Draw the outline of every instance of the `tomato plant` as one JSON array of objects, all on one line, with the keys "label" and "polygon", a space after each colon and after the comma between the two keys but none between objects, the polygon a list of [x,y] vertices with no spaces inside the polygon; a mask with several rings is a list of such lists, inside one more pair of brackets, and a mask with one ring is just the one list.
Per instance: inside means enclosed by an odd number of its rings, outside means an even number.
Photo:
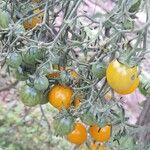
[{"label": "tomato plant", "polygon": [[8,12],[5,11],[0,9],[0,27],[3,28],[8,28],[10,21],[10,17],[8,13]]}]

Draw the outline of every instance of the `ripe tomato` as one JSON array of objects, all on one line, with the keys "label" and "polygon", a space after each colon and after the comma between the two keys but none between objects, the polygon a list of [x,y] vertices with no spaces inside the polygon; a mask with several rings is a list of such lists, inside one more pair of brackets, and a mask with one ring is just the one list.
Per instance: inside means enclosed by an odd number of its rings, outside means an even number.
[{"label": "ripe tomato", "polygon": [[9,53],[6,59],[7,66],[8,64],[10,67],[17,68],[21,65],[22,61],[22,58],[20,54],[15,52],[11,52],[13,53]]},{"label": "ripe tomato", "polygon": [[70,107],[73,93],[73,91],[70,87],[62,85],[54,85],[51,89],[48,94],[48,97],[49,101],[51,104],[52,105],[56,108],[58,109],[62,109],[64,106],[64,108],[68,108]]},{"label": "ripe tomato", "polygon": [[10,17],[8,13],[7,12],[0,9],[0,27],[4,28],[8,28],[9,27]]},{"label": "ripe tomato", "polygon": [[132,92],[137,88],[138,84],[138,70],[137,66],[131,68],[128,66],[124,64],[122,64],[116,59],[112,61],[108,66],[106,72],[107,81],[111,88],[112,87],[114,90],[115,91],[120,94],[128,94]]},{"label": "ripe tomato", "polygon": [[[28,30],[33,28],[38,24],[42,23],[43,17],[43,13],[42,13],[38,14],[38,15],[33,17],[29,20],[24,21],[23,24],[24,28]],[[34,10],[34,14],[41,12],[39,11],[41,10],[38,9]]]},{"label": "ripe tomato", "polygon": [[60,135],[61,136],[69,134],[73,129],[74,127],[74,121],[73,117],[69,116],[66,116],[62,118],[56,118],[53,122],[55,133],[56,135]]},{"label": "ripe tomato", "polygon": [[105,142],[109,140],[111,135],[111,126],[107,125],[101,128],[100,128],[95,124],[94,124],[90,127],[89,132],[91,136],[92,136],[94,140],[101,142]]},{"label": "ripe tomato", "polygon": [[76,123],[73,131],[67,135],[68,142],[69,140],[70,142],[75,144],[79,144],[79,145],[84,143],[86,141],[87,137],[87,133],[86,129],[84,125],[80,123]]},{"label": "ripe tomato", "polygon": [[43,95],[35,89],[27,85],[23,85],[25,86],[21,87],[20,94],[21,101],[27,106],[31,107],[36,105],[40,103],[40,99],[41,100]]},{"label": "ripe tomato", "polygon": [[37,90],[42,91],[46,90],[47,89],[49,85],[49,81],[48,80],[45,76],[41,76],[41,77],[36,78],[34,82],[34,86]]}]

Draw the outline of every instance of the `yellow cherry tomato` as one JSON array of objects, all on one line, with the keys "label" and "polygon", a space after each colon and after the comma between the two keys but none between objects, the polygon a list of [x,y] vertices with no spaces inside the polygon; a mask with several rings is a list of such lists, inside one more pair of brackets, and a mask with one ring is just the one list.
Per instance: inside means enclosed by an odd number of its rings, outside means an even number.
[{"label": "yellow cherry tomato", "polygon": [[120,94],[127,94],[131,93],[137,88],[138,84],[138,68],[137,66],[131,67],[128,66],[119,62],[117,59],[113,60],[108,66],[106,72],[107,81],[110,87],[115,91]]},{"label": "yellow cherry tomato", "polygon": [[101,142],[105,142],[109,140],[111,135],[111,126],[109,125],[103,126],[105,127],[100,128],[95,124],[91,126],[89,130],[90,135],[92,136],[94,140]]},{"label": "yellow cherry tomato", "polygon": [[74,144],[78,144],[78,145],[82,144],[86,141],[87,137],[87,133],[86,129],[84,125],[78,122],[75,124],[75,127],[73,131],[67,135],[67,137],[68,141],[69,141]]},{"label": "yellow cherry tomato", "polygon": [[73,93],[73,91],[70,87],[62,85],[56,85],[52,87],[48,94],[48,99],[51,104],[52,105],[56,108],[60,110],[60,109],[64,108],[68,108],[70,107]]},{"label": "yellow cherry tomato", "polygon": [[[43,13],[42,13],[38,14],[38,15],[33,17],[30,19],[23,22],[23,25],[26,30],[32,29],[33,28],[38,24],[42,23],[43,17]],[[34,10],[34,14],[41,12],[39,11],[41,10],[38,9]]]}]

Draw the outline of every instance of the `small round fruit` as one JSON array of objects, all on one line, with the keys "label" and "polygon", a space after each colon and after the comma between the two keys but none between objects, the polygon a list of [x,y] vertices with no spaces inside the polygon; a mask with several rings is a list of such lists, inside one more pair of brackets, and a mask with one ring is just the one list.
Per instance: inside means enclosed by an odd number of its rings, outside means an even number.
[{"label": "small round fruit", "polygon": [[75,70],[71,69],[67,69],[67,71],[72,79],[77,83],[77,81],[78,83],[80,79],[79,75]]},{"label": "small round fruit", "polygon": [[9,53],[6,59],[7,66],[8,64],[10,67],[17,68],[21,65],[22,61],[22,58],[20,54],[15,52],[11,52],[13,53]]},{"label": "small round fruit", "polygon": [[93,64],[92,67],[92,72],[95,77],[101,79],[106,75],[106,66],[105,65],[101,63],[96,63],[98,64]]},{"label": "small round fruit", "polygon": [[80,105],[81,104],[80,99],[79,97],[75,97],[73,101],[73,106],[76,108],[78,108]]},{"label": "small round fruit", "polygon": [[48,80],[45,76],[41,76],[41,77],[36,78],[34,82],[34,86],[37,90],[42,91],[46,90],[47,89],[49,85],[49,81]]},{"label": "small round fruit", "polygon": [[89,132],[90,134],[94,140],[101,142],[106,142],[110,139],[111,133],[111,126],[107,125],[101,128],[100,128],[95,124],[94,124],[90,127]]},{"label": "small round fruit", "polygon": [[39,65],[39,70],[38,71],[43,75],[48,75],[49,73],[50,71],[51,73],[51,63],[49,62],[48,62],[43,65],[42,63],[40,67]]},{"label": "small round fruit", "polygon": [[68,141],[69,141],[74,144],[78,144],[78,145],[82,144],[86,141],[87,137],[87,133],[86,129],[84,125],[80,123],[76,123],[73,131],[67,135],[67,137]]},{"label": "small round fruit", "polygon": [[[38,24],[42,23],[43,17],[43,13],[38,14],[37,16],[35,16],[30,19],[23,22],[23,24],[24,28],[28,30],[33,28]],[[34,14],[41,12],[39,11],[41,10],[38,9],[34,10]]]},{"label": "small round fruit", "polygon": [[23,61],[28,64],[35,65],[33,64],[37,63],[37,61],[42,59],[45,58],[45,49],[40,49],[36,47],[32,47],[30,48],[29,48],[25,51],[22,52]]},{"label": "small round fruit", "polygon": [[48,94],[48,97],[49,101],[51,104],[52,105],[56,108],[59,109],[65,108],[69,108],[70,107],[73,93],[73,91],[70,87],[62,85],[54,85],[51,89]]},{"label": "small round fruit", "polygon": [[51,73],[48,75],[48,78],[54,78],[55,79],[60,77],[60,75],[59,71],[55,71]]},{"label": "small round fruit", "polygon": [[137,66],[132,67],[132,68],[126,65],[121,63],[116,59],[112,61],[108,66],[106,72],[107,81],[111,88],[115,91],[120,94],[127,94],[131,93],[137,88],[138,84],[137,85],[138,81],[137,82],[138,78],[138,70]]},{"label": "small round fruit", "polygon": [[7,12],[0,9],[0,27],[4,28],[8,28],[9,27],[10,17],[8,13]]},{"label": "small round fruit", "polygon": [[55,119],[53,123],[55,132],[56,135],[60,135],[61,136],[69,134],[73,129],[74,127],[74,121],[73,117],[69,116],[66,117]]},{"label": "small round fruit", "polygon": [[42,97],[41,93],[39,92],[34,88],[27,85],[23,85],[25,86],[21,87],[20,94],[21,101],[27,106],[31,107],[36,105],[39,104]]}]

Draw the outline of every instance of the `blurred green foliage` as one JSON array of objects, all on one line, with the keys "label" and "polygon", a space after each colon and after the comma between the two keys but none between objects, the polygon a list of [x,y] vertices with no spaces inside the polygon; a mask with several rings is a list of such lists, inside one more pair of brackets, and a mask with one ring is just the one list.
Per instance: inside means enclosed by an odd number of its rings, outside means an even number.
[{"label": "blurred green foliage", "polygon": [[[19,104],[11,107],[6,107],[8,105],[5,105],[5,108],[1,105],[0,106],[0,149],[5,150],[42,150],[40,149],[49,150],[70,150],[71,148],[71,144],[67,142],[64,138],[57,137],[53,135],[53,137],[48,130],[47,123],[41,115],[42,115],[38,106],[30,111],[29,111],[28,115],[25,115],[25,110],[24,106],[20,103]],[[54,109],[50,108],[50,104],[48,104],[44,106],[44,112],[46,112],[47,118],[49,122],[52,122],[52,111],[54,115],[56,113]]]}]

